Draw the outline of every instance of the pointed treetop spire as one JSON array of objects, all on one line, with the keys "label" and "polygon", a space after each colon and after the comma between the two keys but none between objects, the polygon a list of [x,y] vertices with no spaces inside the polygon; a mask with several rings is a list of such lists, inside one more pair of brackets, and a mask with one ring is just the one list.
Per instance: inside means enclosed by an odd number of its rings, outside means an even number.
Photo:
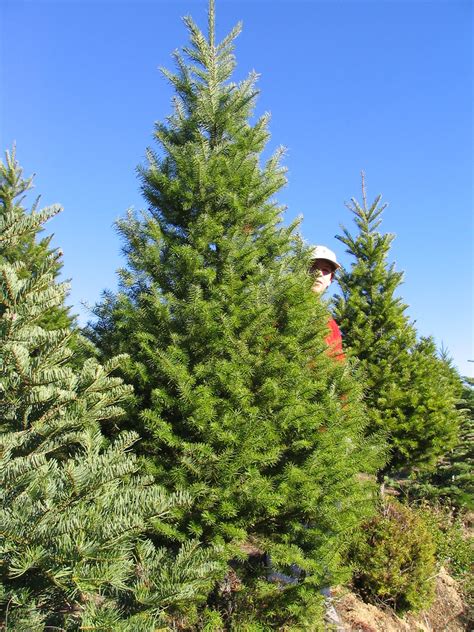
[{"label": "pointed treetop spire", "polygon": [[215,0],[209,0],[208,21],[208,34],[210,47],[213,48],[215,44]]},{"label": "pointed treetop spire", "polygon": [[363,170],[360,172],[361,178],[362,198],[363,199],[364,209],[368,208],[367,207],[367,197],[366,192],[365,177],[365,173]]}]

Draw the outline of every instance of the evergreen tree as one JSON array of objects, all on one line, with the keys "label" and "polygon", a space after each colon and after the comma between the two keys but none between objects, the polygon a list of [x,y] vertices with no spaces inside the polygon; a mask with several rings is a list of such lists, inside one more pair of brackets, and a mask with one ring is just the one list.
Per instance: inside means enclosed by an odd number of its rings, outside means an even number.
[{"label": "evergreen tree", "polygon": [[454,448],[445,454],[437,464],[436,468],[433,472],[417,475],[409,487],[409,491],[412,496],[447,501],[456,508],[470,511],[474,510],[474,379],[465,377],[463,381],[463,388],[462,397],[459,407],[464,414],[461,424],[458,441]]},{"label": "evergreen tree", "polygon": [[[166,123],[157,123],[155,137],[161,151],[148,151],[148,164],[139,171],[149,212],[131,214],[118,224],[129,264],[120,272],[121,290],[117,296],[109,294],[97,311],[99,319],[90,332],[105,356],[126,351],[132,358],[125,373],[135,386],[137,401],[133,423],[145,439],[140,445],[157,480],[171,489],[175,486],[191,491],[195,503],[181,526],[190,537],[231,544],[229,556],[243,557],[248,550],[271,552],[275,571],[297,563],[303,571],[300,583],[284,592],[275,586],[272,597],[283,599],[289,620],[318,586],[337,581],[340,555],[352,531],[371,510],[371,478],[359,474],[373,472],[380,459],[380,451],[364,438],[365,414],[360,402],[360,390],[349,365],[330,359],[324,340],[327,333],[328,310],[311,290],[308,249],[303,247],[293,227],[282,226],[282,210],[272,197],[286,181],[280,163],[281,150],[261,165],[261,154],[269,137],[266,115],[251,123],[256,94],[255,73],[238,85],[230,81],[234,66],[233,43],[241,27],[237,26],[219,45],[214,40],[214,5],[210,1],[208,38],[186,17],[192,45],[175,54],[178,72],[163,71],[175,89],[174,110]],[[260,564],[247,576],[234,558],[241,594],[258,589],[251,583],[266,573]],[[257,592],[252,593],[253,611],[269,608],[271,585],[262,583],[266,606],[257,604]]]},{"label": "evergreen tree", "polygon": [[427,338],[417,339],[417,331],[406,315],[407,307],[396,294],[403,277],[387,260],[394,235],[379,232],[382,214],[386,206],[379,195],[371,205],[367,204],[364,180],[362,176],[362,205],[353,198],[347,206],[354,215],[357,232],[354,236],[343,226],[343,234],[337,237],[345,246],[354,259],[350,269],[342,271],[339,277],[341,292],[334,300],[335,314],[351,356],[358,358],[365,375],[366,401],[369,408],[370,430],[380,429],[390,434],[391,456],[386,469],[395,471],[401,468],[430,467],[455,444],[461,416],[456,406],[460,396],[460,381],[437,355],[433,339]]},{"label": "evergreen tree", "polygon": [[[79,371],[71,365],[70,329],[45,329],[46,315],[63,310],[67,286],[56,282],[57,264],[55,253],[44,249],[33,262],[23,244],[32,243],[41,225],[60,210],[55,206],[27,214],[14,197],[26,187],[20,179],[4,179],[0,193],[0,582],[1,627],[16,632],[49,629],[77,630],[82,629],[149,631],[172,620],[173,615],[189,611],[207,594],[218,570],[214,552],[202,550],[190,541],[175,554],[172,547],[160,546],[173,532],[170,519],[188,500],[184,493],[170,494],[154,484],[150,476],[140,474],[138,458],[129,452],[138,435],[125,431],[110,444],[101,433],[100,424],[121,415],[120,405],[130,394],[130,387],[111,375],[124,359],[118,356],[102,366],[90,358]],[[7,154],[6,166],[2,164],[2,173],[20,171],[13,158]],[[164,534],[154,542],[146,535],[152,531]]]},{"label": "evergreen tree", "polygon": [[[3,247],[1,255],[3,262],[15,263],[19,257],[29,261],[28,270],[24,270],[21,274],[34,274],[43,264],[45,258],[49,256],[54,259],[54,279],[58,277],[62,267],[60,249],[50,249],[52,235],[38,239],[41,229],[34,233],[30,232],[23,235],[21,239],[16,242],[14,246]],[[23,217],[24,211],[22,205],[26,195],[33,187],[33,178],[23,179],[23,173],[15,158],[15,147],[11,152],[7,152],[5,162],[0,162],[0,197],[2,208],[0,212],[19,218]],[[44,313],[40,325],[49,330],[70,327],[73,323],[73,319],[69,313],[70,309],[63,304],[50,308]],[[40,202],[38,197],[33,204],[33,212],[38,206]]]}]

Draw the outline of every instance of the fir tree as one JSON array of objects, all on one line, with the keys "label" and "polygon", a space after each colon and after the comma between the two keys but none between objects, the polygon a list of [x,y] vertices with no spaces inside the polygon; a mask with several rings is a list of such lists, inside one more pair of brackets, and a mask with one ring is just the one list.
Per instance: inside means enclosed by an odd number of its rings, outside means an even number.
[{"label": "fir tree", "polygon": [[[157,123],[155,137],[161,151],[148,151],[148,164],[139,171],[149,212],[133,213],[118,223],[129,265],[121,271],[121,293],[108,296],[98,310],[99,319],[90,332],[105,356],[126,351],[132,358],[126,373],[136,388],[137,404],[133,424],[145,438],[141,446],[158,481],[170,488],[176,486],[190,491],[195,502],[182,527],[189,535],[207,542],[230,542],[232,556],[245,557],[245,550],[270,551],[275,570],[296,563],[304,570],[301,582],[284,593],[289,620],[305,590],[337,581],[340,555],[352,531],[370,510],[370,478],[358,474],[374,471],[381,453],[363,439],[365,420],[358,386],[352,377],[350,366],[329,358],[324,340],[327,333],[328,310],[311,290],[308,249],[302,246],[293,226],[282,226],[282,210],[272,198],[285,182],[284,170],[280,165],[281,149],[262,165],[261,154],[269,137],[266,115],[250,123],[256,98],[255,73],[238,85],[230,81],[234,66],[233,43],[241,28],[237,26],[219,45],[214,41],[214,5],[210,1],[208,38],[189,18],[184,18],[192,39],[184,54],[176,53],[177,73],[163,71],[175,89],[174,110],[166,123]],[[265,572],[257,565],[252,580],[239,569],[242,595]],[[264,583],[267,608],[272,587]],[[276,587],[273,596],[284,594]]]},{"label": "fir tree", "polygon": [[431,500],[437,499],[448,502],[458,510],[463,508],[471,512],[474,508],[474,378],[464,377],[462,397],[459,406],[460,410],[464,413],[461,424],[458,440],[454,448],[445,454],[438,463],[434,471],[416,476],[408,489],[411,496],[427,498]]},{"label": "fir tree", "polygon": [[[45,329],[46,315],[62,311],[68,285],[56,283],[57,265],[56,253],[43,249],[43,258],[30,259],[23,244],[32,243],[42,224],[60,210],[55,206],[27,214],[14,197],[26,187],[22,181],[4,179],[0,193],[0,541],[0,602],[5,630],[82,629],[149,631],[170,621],[175,613],[190,611],[207,594],[216,574],[215,552],[199,549],[195,543],[187,542],[176,555],[169,546],[156,546],[147,535],[152,530],[163,535],[154,542],[165,543],[165,535],[174,533],[169,519],[188,499],[183,493],[169,494],[154,484],[150,476],[140,473],[139,462],[130,451],[138,436],[133,432],[123,432],[110,444],[101,433],[100,424],[121,415],[120,405],[130,394],[130,387],[111,375],[124,359],[119,356],[102,365],[90,358],[79,371],[71,365],[70,329]],[[1,173],[19,168],[9,154]]]},{"label": "fir tree", "polygon": [[[53,271],[55,280],[59,276],[62,266],[60,249],[50,249],[52,235],[38,239],[41,229],[34,233],[30,232],[25,234],[12,246],[2,248],[1,258],[5,262],[15,263],[19,257],[29,261],[28,270],[24,270],[22,274],[34,274],[42,265],[46,257],[51,256],[55,262]],[[7,213],[14,217],[22,218],[24,211],[22,204],[27,194],[33,187],[33,177],[25,179],[15,157],[15,147],[11,152],[7,152],[5,162],[0,162],[0,202],[2,206],[0,211],[3,215]],[[48,330],[70,327],[73,323],[73,318],[69,315],[70,309],[62,304],[60,306],[52,307],[46,311],[42,317],[41,325]],[[38,197],[33,204],[33,212],[38,206],[40,202]]]},{"label": "fir tree", "polygon": [[388,256],[394,235],[378,232],[385,207],[379,195],[371,205],[367,204],[364,180],[362,176],[362,205],[353,198],[347,206],[354,215],[357,232],[354,236],[344,226],[342,235],[336,236],[346,247],[353,260],[350,270],[344,270],[339,277],[341,295],[335,297],[335,316],[342,330],[350,355],[358,358],[365,375],[366,401],[369,408],[371,430],[381,429],[389,434],[392,455],[386,469],[395,471],[401,468],[432,467],[437,459],[451,448],[456,440],[460,419],[456,405],[460,397],[459,382],[438,355],[432,338],[417,338],[417,331],[406,314],[407,307],[396,293],[402,281],[403,274],[395,270],[394,264],[388,264]]}]

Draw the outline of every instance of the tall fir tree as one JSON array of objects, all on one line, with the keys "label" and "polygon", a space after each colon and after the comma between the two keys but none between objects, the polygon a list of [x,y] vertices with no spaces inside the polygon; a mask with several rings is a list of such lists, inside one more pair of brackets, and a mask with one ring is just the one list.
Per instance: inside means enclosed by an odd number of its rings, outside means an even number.
[{"label": "tall fir tree", "polygon": [[[170,489],[176,486],[190,491],[195,503],[181,525],[188,537],[228,544],[242,595],[252,592],[255,616],[267,617],[271,596],[286,603],[280,615],[295,618],[298,603],[301,615],[318,588],[338,580],[340,556],[352,531],[371,510],[371,478],[359,474],[374,472],[381,459],[381,451],[365,439],[365,414],[360,402],[360,390],[348,364],[333,361],[326,349],[328,310],[311,290],[309,253],[291,227],[282,226],[282,210],[272,198],[285,182],[284,170],[280,165],[281,149],[262,165],[260,158],[269,137],[267,114],[251,123],[256,96],[255,73],[238,85],[230,81],[235,64],[233,48],[240,24],[219,44],[214,41],[214,2],[210,1],[208,38],[186,17],[191,42],[182,55],[176,51],[177,73],[163,71],[175,89],[174,110],[166,123],[157,123],[155,137],[161,151],[148,151],[148,164],[139,171],[149,212],[131,213],[118,224],[129,265],[120,272],[121,292],[107,296],[97,311],[99,318],[89,333],[105,355],[126,352],[132,357],[125,373],[135,386],[137,401],[133,423],[145,439],[140,445],[157,480]],[[300,582],[285,591],[264,581],[259,585],[265,597],[259,607],[255,581],[266,576],[261,564],[248,574],[236,562],[250,550],[271,552],[275,572],[297,562],[302,572]],[[270,627],[279,625],[278,619],[268,620]]]},{"label": "tall fir tree", "polygon": [[[56,253],[43,249],[33,261],[24,245],[33,242],[43,223],[59,211],[56,206],[26,214],[16,197],[26,187],[14,157],[8,153],[6,163],[1,165],[1,173],[8,171],[16,177],[3,180],[0,194],[0,618],[1,629],[18,631],[99,629],[150,632],[189,612],[206,596],[219,572],[215,551],[200,549],[194,541],[182,547],[165,545],[173,535],[172,517],[189,499],[182,493],[170,494],[155,484],[150,476],[140,473],[139,460],[130,451],[138,435],[124,431],[111,444],[102,434],[100,425],[121,415],[120,405],[130,394],[130,387],[111,375],[124,359],[119,356],[102,365],[90,358],[79,371],[71,363],[70,328],[45,328],[49,314],[62,312],[68,285],[56,283],[57,265]],[[154,542],[148,535],[154,531]]]},{"label": "tall fir tree", "polygon": [[365,375],[366,400],[369,410],[370,430],[380,429],[389,434],[391,454],[386,471],[432,467],[440,457],[455,444],[461,418],[457,405],[460,397],[460,380],[439,356],[432,338],[417,338],[417,331],[406,314],[407,307],[397,293],[403,277],[387,260],[394,235],[379,232],[383,212],[387,204],[381,204],[381,195],[377,196],[372,204],[367,203],[364,178],[362,174],[362,206],[354,197],[347,206],[354,216],[357,232],[353,235],[344,226],[342,234],[337,236],[353,259],[350,269],[342,271],[339,277],[341,293],[334,298],[335,317],[340,325],[349,354],[358,359]]}]

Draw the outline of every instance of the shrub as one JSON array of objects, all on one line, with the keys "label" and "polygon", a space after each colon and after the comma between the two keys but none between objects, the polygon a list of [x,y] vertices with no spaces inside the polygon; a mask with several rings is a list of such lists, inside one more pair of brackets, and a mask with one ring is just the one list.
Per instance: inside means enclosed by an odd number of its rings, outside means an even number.
[{"label": "shrub", "polygon": [[464,524],[467,514],[460,514],[452,506],[440,504],[431,505],[425,502],[420,508],[425,523],[430,532],[435,544],[437,564],[444,566],[452,577],[458,581],[467,601],[474,603],[473,547],[473,540]]},{"label": "shrub", "polygon": [[420,609],[432,600],[434,592],[434,583],[432,579],[436,573],[435,544],[431,533],[419,512],[390,498],[384,501],[377,516],[368,522],[353,546],[351,554],[354,571],[353,581],[355,586],[367,601],[378,603],[382,602],[400,611],[409,610],[415,611]]}]

